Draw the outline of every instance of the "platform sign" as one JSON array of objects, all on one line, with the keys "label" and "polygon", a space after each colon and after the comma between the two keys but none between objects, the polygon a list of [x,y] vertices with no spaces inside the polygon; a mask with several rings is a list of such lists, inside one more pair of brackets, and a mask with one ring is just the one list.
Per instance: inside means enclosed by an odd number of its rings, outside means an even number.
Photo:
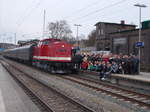
[{"label": "platform sign", "polygon": [[144,42],[136,42],[135,46],[138,47],[144,47]]}]

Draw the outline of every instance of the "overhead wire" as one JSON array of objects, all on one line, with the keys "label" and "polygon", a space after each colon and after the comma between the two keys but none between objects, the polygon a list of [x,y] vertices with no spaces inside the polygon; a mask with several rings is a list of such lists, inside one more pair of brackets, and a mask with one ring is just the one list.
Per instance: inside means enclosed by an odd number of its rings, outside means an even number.
[{"label": "overhead wire", "polygon": [[[77,18],[72,19],[74,20],[81,19],[84,19],[97,13],[109,8],[113,7],[122,3],[128,0],[120,0],[120,1],[113,3],[103,7],[103,8],[98,9],[93,11],[89,13],[84,15]],[[100,0],[94,2],[93,3],[86,6],[78,10],[73,12],[72,14],[74,14],[85,10],[92,6],[93,6],[100,2]],[[21,20],[23,20],[18,24],[19,28],[23,23],[28,16],[29,18],[29,16],[33,10],[29,10],[31,11],[27,14],[29,15],[24,16]],[[33,9],[39,6],[40,4],[40,2],[38,2],[34,8],[31,9]],[[68,18],[70,17],[68,16],[67,16]],[[72,17],[74,16],[69,16]]]},{"label": "overhead wire", "polygon": [[23,17],[24,17],[27,12],[31,7],[36,0],[32,0],[32,1],[23,11],[21,16],[20,14],[20,18],[19,16],[16,22],[17,25]]},{"label": "overhead wire", "polygon": [[72,14],[65,17],[63,18],[68,18],[73,17],[70,15],[75,14],[77,14],[91,7],[96,5],[100,2],[102,1],[98,0],[94,2],[89,4],[86,6],[75,11],[71,13]]},{"label": "overhead wire", "polygon": [[[131,7],[133,7],[134,4],[138,2],[136,1],[132,1],[132,3],[126,3],[129,5],[126,5],[127,7],[119,9],[119,10],[113,12],[115,13],[111,14],[108,14],[108,16],[107,18],[112,18],[117,16],[119,17],[123,17],[123,16],[126,17],[126,15],[127,15],[131,17],[133,16],[129,13],[128,12]],[[84,24],[85,23],[86,23],[93,20],[94,18],[95,20],[94,16],[93,18],[86,20],[88,19],[84,20],[86,19],[82,20]],[[98,16],[100,18],[96,20],[100,20],[101,17],[101,19],[106,15],[107,15],[106,13]],[[124,13],[124,15],[122,16],[118,16],[119,13],[120,15],[120,13]],[[129,10],[126,10],[127,9]],[[131,15],[129,15],[129,14],[130,14]],[[120,20],[121,20],[121,19],[120,18]],[[131,22],[132,24],[132,21]],[[117,15],[116,15],[116,14],[117,14]]]},{"label": "overhead wire", "polygon": [[[122,0],[120,1],[119,1],[115,3],[108,5],[104,7],[91,12],[85,15],[81,16],[80,15],[80,20],[83,19],[85,23],[86,22],[88,21],[85,21],[85,17],[87,17],[88,15],[88,17],[96,13],[100,12],[104,10],[115,6],[125,2],[126,1],[128,0]],[[90,26],[91,28],[93,26],[93,29],[96,29],[94,27],[94,22],[93,25],[91,26],[91,24],[87,24],[90,25]],[[89,30],[89,28],[87,28],[87,26],[88,25],[85,25],[86,27],[83,28],[86,29],[84,28],[88,29]],[[78,20],[76,17],[74,20]],[[89,20],[89,21],[93,20],[93,18]],[[73,22],[75,21],[71,21],[69,22]],[[105,15],[104,13],[103,15]],[[120,13],[120,12],[119,11],[119,13]],[[95,18],[94,17],[94,19],[95,19]]]},{"label": "overhead wire", "polygon": [[[21,26],[24,22],[32,13],[36,8],[40,6],[41,2],[43,3],[42,0],[38,0],[38,2],[31,8],[30,6],[30,11],[25,15],[24,16],[22,19],[23,20],[19,22],[21,23],[18,23],[18,28],[21,27]],[[37,0],[35,0],[31,3],[35,3],[33,2]],[[57,4],[58,6],[58,1]],[[61,0],[59,0],[59,1],[60,1]]]},{"label": "overhead wire", "polygon": [[72,21],[79,19],[85,19],[85,17],[87,17],[91,16],[96,13],[100,12],[106,9],[113,7],[122,3],[128,0],[121,0],[115,3],[110,4],[104,7],[91,12],[87,14],[74,19]]},{"label": "overhead wire", "polygon": [[41,4],[41,0],[40,0],[34,5],[36,6],[32,7],[30,11],[23,17],[21,22],[18,24],[18,28],[22,26],[21,25],[24,23],[25,19],[27,19],[34,10],[35,9]]},{"label": "overhead wire", "polygon": [[[96,17],[88,18],[80,21],[86,23],[93,20],[97,19],[98,17],[98,19],[102,18],[106,15],[108,14],[107,13],[99,15],[97,18],[94,18]],[[129,10],[120,9],[116,11],[114,11],[116,12],[111,15],[109,13],[109,17],[113,17],[119,15],[118,14],[127,12]],[[116,14],[117,14],[118,15],[116,15]]]},{"label": "overhead wire", "polygon": [[[107,8],[107,9],[122,3],[125,1],[128,1],[126,0],[121,0],[121,1],[108,5],[100,9],[94,11],[94,12],[90,13],[89,12],[86,16],[90,17],[88,16],[89,14],[92,15],[94,13],[94,14],[99,12],[102,11]],[[80,17],[81,18],[84,20],[86,19],[82,17],[85,17],[85,15]],[[89,24],[91,28],[93,26],[94,28],[94,22],[92,26],[90,25],[92,24]],[[89,21],[93,20],[93,18],[89,20]],[[89,28],[86,28],[87,29],[89,30]],[[88,21],[83,21],[86,22]],[[77,20],[76,18],[75,20]],[[87,25],[85,26],[87,27]],[[103,15],[104,15],[104,14],[103,13]],[[81,19],[80,18],[80,20],[81,20]],[[73,22],[74,22],[74,21],[73,20]]]}]

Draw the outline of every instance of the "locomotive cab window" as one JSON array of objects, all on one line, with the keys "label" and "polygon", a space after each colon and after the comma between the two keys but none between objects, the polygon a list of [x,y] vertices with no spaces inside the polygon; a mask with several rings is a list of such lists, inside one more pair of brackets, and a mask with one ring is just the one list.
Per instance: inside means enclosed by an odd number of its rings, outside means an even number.
[{"label": "locomotive cab window", "polygon": [[49,41],[44,41],[43,40],[42,45],[49,45]]}]

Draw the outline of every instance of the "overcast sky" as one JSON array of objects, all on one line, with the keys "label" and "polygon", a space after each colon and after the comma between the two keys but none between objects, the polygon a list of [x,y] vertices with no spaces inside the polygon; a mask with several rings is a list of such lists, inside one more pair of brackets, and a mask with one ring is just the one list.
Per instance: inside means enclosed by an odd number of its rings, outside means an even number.
[{"label": "overcast sky", "polygon": [[125,20],[125,23],[129,24],[133,23],[137,25],[138,25],[139,15],[139,11],[137,7],[133,6],[134,4],[139,3],[147,5],[148,7],[142,9],[142,21],[145,20],[150,20],[150,0],[0,0],[0,42],[5,41],[9,42],[8,41],[12,42],[14,40],[8,37],[12,37],[14,33],[17,33],[17,40],[21,39],[38,38],[36,34],[39,36],[42,31],[43,27],[43,11],[45,8],[46,12],[46,24],[49,22],[54,22],[57,20],[67,20],[73,32],[73,36],[76,36],[76,28],[73,24],[80,24],[83,26],[79,28],[79,35],[83,34],[86,36],[95,28],[94,24],[100,21],[103,22],[111,22],[120,23],[120,20]]}]

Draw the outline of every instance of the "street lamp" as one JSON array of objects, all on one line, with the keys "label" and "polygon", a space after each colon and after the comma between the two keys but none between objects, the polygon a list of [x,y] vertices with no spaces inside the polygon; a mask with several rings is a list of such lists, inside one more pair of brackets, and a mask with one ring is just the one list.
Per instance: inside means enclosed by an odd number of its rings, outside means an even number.
[{"label": "street lamp", "polygon": [[77,27],[77,34],[76,36],[77,42],[78,49],[79,47],[79,43],[78,30],[79,29],[78,26],[79,27],[83,26],[79,24],[75,24],[73,25]]},{"label": "street lamp", "polygon": [[[142,4],[136,4],[133,6],[139,7],[139,40],[137,41],[141,42],[141,8],[143,8],[148,7],[146,5]],[[140,67],[141,55],[141,51],[139,46],[139,53],[138,51],[139,59],[139,75],[140,73]]]}]

